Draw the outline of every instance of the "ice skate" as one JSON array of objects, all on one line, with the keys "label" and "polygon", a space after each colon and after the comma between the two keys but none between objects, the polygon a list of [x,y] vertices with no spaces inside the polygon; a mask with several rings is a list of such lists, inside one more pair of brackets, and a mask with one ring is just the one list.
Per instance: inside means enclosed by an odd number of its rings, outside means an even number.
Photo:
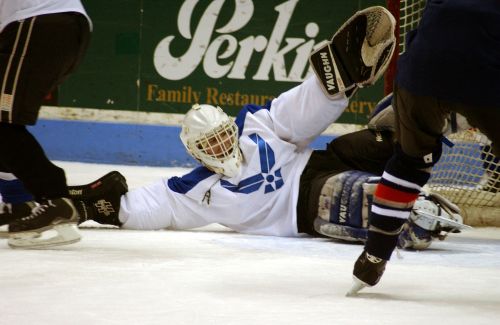
[{"label": "ice skate", "polygon": [[9,236],[8,243],[11,248],[41,248],[69,244],[79,241],[81,237],[76,228],[76,224],[79,217],[76,209],[70,199],[66,198],[57,198],[59,199],[50,200],[33,208],[28,216],[22,218],[14,221],[9,224]]},{"label": "ice skate", "polygon": [[351,288],[346,294],[347,297],[354,297],[364,288],[368,286],[367,284],[357,278],[353,276],[353,284]]},{"label": "ice skate", "polygon": [[8,224],[12,222],[17,219],[20,219],[27,216],[31,214],[31,210],[36,206],[35,202],[30,201],[23,203],[19,204],[15,204],[5,203],[0,202],[0,226]]},{"label": "ice skate", "polygon": [[354,283],[350,290],[347,294],[347,296],[355,296],[361,290],[365,287],[373,286],[377,284],[380,280],[385,270],[386,265],[387,261],[369,254],[368,252],[364,251],[358,258],[354,266],[353,275]]}]

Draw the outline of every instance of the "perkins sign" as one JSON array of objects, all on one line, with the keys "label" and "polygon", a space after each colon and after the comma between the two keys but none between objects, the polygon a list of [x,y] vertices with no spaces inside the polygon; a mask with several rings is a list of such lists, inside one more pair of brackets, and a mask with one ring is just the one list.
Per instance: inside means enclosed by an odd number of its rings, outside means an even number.
[{"label": "perkins sign", "polygon": [[[367,6],[383,4],[385,1],[319,0],[314,1],[298,0],[183,0],[155,1],[109,0],[105,2],[94,0],[86,0],[86,5],[95,25],[91,46],[84,66],[79,71],[79,78],[89,78],[89,85],[81,84],[72,85],[73,80],[66,86],[75,88],[68,106],[105,108],[153,112],[184,113],[195,103],[206,103],[220,106],[234,116],[243,105],[250,103],[261,105],[298,84],[312,73],[308,59],[311,52],[325,41],[331,38],[335,31],[356,11]],[[342,122],[362,124],[366,122],[366,118],[382,95],[382,83],[373,87],[361,90],[354,98],[341,118]],[[87,87],[89,95],[80,101],[76,99]],[[111,15],[108,6],[115,8]]]},{"label": "perkins sign", "polygon": [[[220,13],[226,0],[214,0],[204,10],[201,18],[197,20],[193,19],[193,12],[196,7],[202,5],[196,0],[186,0],[180,8],[177,19],[178,35],[169,35],[161,40],[154,50],[154,65],[159,75],[168,80],[182,80],[189,76],[201,65],[206,76],[215,79],[223,78],[240,80],[247,79],[263,81],[286,81],[299,82],[303,80],[308,62],[308,58],[315,45],[314,38],[318,35],[319,27],[316,22],[307,22],[302,33],[307,37],[285,37],[293,14],[299,0],[289,0],[274,7],[276,18],[272,29],[268,35],[251,35],[241,39],[236,38],[233,34],[251,24],[255,9],[254,1],[248,0],[236,0],[234,10],[228,22],[221,24],[224,20]],[[181,38],[189,41],[189,48],[180,56],[174,56],[171,49],[175,47],[176,38]],[[256,53],[264,53],[257,58],[258,64],[257,72],[248,71],[249,64]],[[292,58],[292,63],[287,66],[284,61],[287,56]],[[194,26],[194,34],[190,26]],[[217,24],[222,27],[216,28]]]}]

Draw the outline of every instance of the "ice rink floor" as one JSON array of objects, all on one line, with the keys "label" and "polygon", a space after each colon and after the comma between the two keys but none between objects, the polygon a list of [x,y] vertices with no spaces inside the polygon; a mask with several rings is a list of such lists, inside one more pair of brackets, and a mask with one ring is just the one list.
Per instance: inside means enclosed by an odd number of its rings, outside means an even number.
[{"label": "ice rink floor", "polygon": [[[345,294],[351,286],[351,273],[353,264],[363,246],[310,238],[281,238],[243,235],[216,225],[192,231],[135,231],[88,227],[82,228],[83,241],[72,245],[42,250],[12,250],[5,239],[0,240],[0,324],[69,324],[279,324],[475,324],[498,324],[500,320],[500,228],[481,228],[450,236],[446,241],[433,243],[430,250],[419,252],[400,251],[401,259],[394,255],[380,284],[373,288],[366,288],[357,298],[346,298]],[[87,183],[114,169],[125,175],[131,188],[145,184],[158,178],[183,174],[184,169],[98,165],[78,163],[56,162],[66,170],[69,184]]]}]

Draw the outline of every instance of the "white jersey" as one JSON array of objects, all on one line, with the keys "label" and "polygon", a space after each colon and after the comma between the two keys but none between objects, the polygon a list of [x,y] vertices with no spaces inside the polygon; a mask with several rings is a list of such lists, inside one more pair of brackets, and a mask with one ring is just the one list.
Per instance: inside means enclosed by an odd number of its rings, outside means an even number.
[{"label": "white jersey", "polygon": [[199,167],[184,176],[165,179],[144,187],[135,189],[122,196],[119,217],[123,224],[123,228],[134,229],[190,229],[214,223],[218,223],[242,233],[281,236],[298,236],[296,207],[298,199],[300,176],[313,150],[306,146],[340,116],[347,104],[347,100],[343,94],[338,95],[337,99],[331,100],[324,95],[315,77],[311,77],[300,85],[282,94],[266,106],[246,105],[235,120],[239,130],[239,144],[243,157],[243,162],[238,175],[231,178],[214,173],[203,167]]},{"label": "white jersey", "polygon": [[86,16],[92,29],[92,23],[83,6],[82,5],[80,0],[0,0],[0,32],[10,23],[16,21],[40,15],[64,12],[78,12]]}]

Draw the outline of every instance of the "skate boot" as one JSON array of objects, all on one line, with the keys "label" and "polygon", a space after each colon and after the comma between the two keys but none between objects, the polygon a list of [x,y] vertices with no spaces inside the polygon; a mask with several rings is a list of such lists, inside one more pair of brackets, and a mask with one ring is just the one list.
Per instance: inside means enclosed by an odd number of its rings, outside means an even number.
[{"label": "skate boot", "polygon": [[27,202],[18,204],[4,203],[0,203],[0,226],[2,226],[10,223],[17,219],[20,219],[27,216],[31,214],[31,210],[36,206],[36,203],[32,201]]},{"label": "skate boot", "polygon": [[[71,200],[67,198],[58,198],[47,201],[34,207],[29,215],[14,221],[9,224],[9,238],[8,243],[11,248],[40,248],[74,243],[80,240],[81,237],[76,228],[76,224],[79,218],[78,213]],[[51,237],[47,236],[45,232],[53,229],[57,234]]]},{"label": "skate boot", "polygon": [[358,258],[354,266],[353,275],[354,284],[350,291],[346,294],[348,296],[356,295],[362,288],[369,286],[373,286],[377,284],[380,280],[385,270],[386,265],[387,261],[369,254],[368,252],[364,251]]},{"label": "skate boot", "polygon": [[121,196],[128,192],[128,186],[125,177],[117,171],[112,171],[95,181],[86,185],[78,186],[69,186],[69,192],[71,197],[74,201],[77,209],[80,215],[80,219],[78,223],[80,224],[88,220],[92,220],[101,224],[106,224],[110,225],[121,226],[118,216]]}]

